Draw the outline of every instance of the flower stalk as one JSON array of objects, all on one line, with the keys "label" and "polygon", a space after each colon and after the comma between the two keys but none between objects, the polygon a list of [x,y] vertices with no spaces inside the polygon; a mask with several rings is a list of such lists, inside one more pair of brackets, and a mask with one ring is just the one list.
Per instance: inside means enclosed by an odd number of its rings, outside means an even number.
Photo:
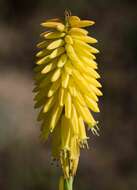
[{"label": "flower stalk", "polygon": [[72,176],[70,177],[69,178],[64,180],[64,190],[73,190],[73,177]]}]

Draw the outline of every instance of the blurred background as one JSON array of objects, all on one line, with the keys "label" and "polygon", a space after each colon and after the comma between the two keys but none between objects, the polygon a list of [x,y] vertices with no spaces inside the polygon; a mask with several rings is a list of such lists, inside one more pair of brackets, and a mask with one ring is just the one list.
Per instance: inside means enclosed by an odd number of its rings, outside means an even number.
[{"label": "blurred background", "polygon": [[18,1],[16,0],[0,0],[0,190],[49,190],[58,189],[58,180],[60,173],[59,168],[55,165],[52,166],[50,158],[50,145],[41,143],[39,137],[39,123],[36,122],[37,111],[33,107],[33,97],[32,90],[34,86],[33,77],[33,68],[35,64],[36,43],[39,41],[39,34],[44,31],[40,26],[41,22],[48,18],[57,17],[63,17],[65,8],[70,9],[73,15],[77,15],[84,19],[86,18],[96,20],[96,25],[89,30],[92,36],[97,38],[99,42],[96,46],[101,52],[97,57],[99,64],[99,69],[102,76],[103,91],[104,96],[100,98],[100,105],[101,113],[97,116],[99,121],[100,131],[100,137],[96,137],[90,134],[90,150],[84,150],[82,152],[74,189],[85,190],[137,190],[137,126],[137,89],[135,80],[137,76],[137,0],[71,0],[67,1],[63,0],[27,0]]}]

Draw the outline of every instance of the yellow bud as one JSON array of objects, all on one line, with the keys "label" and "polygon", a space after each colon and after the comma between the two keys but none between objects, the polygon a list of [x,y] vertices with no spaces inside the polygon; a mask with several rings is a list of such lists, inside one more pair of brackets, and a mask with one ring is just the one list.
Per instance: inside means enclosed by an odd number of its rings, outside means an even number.
[{"label": "yellow bud", "polygon": [[65,38],[65,42],[71,45],[73,44],[73,40],[71,36],[69,35],[68,34]]}]

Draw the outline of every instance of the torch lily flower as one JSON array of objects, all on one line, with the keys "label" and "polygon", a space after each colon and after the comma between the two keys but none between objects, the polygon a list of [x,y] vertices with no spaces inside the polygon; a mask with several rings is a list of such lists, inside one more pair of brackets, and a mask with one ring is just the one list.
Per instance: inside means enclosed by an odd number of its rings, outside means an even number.
[{"label": "torch lily flower", "polygon": [[73,177],[74,177],[76,173],[80,155],[80,149],[83,148],[88,147],[88,142],[89,137],[87,137],[85,123],[92,131],[92,132],[97,134],[97,123],[93,116],[93,112],[99,112],[98,101],[98,96],[102,96],[102,92],[100,90],[101,84],[97,81],[100,77],[97,71],[98,66],[95,55],[100,52],[92,44],[97,43],[96,39],[88,35],[88,31],[83,28],[91,26],[96,22],[89,20],[82,20],[76,16],[72,16],[66,12],[64,21],[57,18],[44,21],[41,25],[48,30],[40,35],[42,39],[42,41],[36,45],[41,50],[35,55],[38,59],[36,63],[37,66],[34,68],[35,74],[35,87],[33,91],[36,93],[34,100],[35,100],[35,108],[40,108],[40,112],[37,120],[42,122],[41,127],[41,138],[46,141],[51,135],[52,151],[52,157],[57,160],[62,168],[62,176],[60,177],[59,188],[61,190],[72,190]]}]

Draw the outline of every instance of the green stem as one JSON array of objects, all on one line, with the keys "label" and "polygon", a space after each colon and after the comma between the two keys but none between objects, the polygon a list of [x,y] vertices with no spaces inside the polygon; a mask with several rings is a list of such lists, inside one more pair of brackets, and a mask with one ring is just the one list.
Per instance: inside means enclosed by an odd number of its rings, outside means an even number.
[{"label": "green stem", "polygon": [[73,190],[73,177],[71,176],[70,178],[66,179],[64,179],[64,190]]}]

